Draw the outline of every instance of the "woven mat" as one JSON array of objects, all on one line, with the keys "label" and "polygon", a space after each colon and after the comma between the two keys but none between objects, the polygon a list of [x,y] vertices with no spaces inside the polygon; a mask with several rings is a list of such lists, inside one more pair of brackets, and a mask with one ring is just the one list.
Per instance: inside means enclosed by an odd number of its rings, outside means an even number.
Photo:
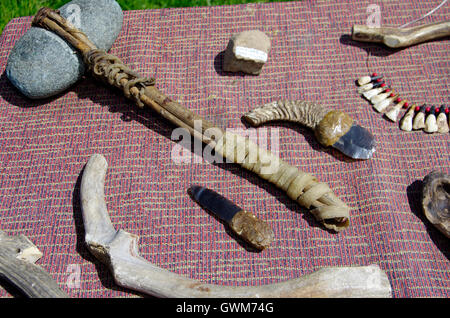
[{"label": "woven mat", "polygon": [[[7,58],[14,44],[30,26],[31,17],[16,18],[7,25],[0,39],[0,228],[11,235],[26,234],[45,255],[39,262],[71,297],[135,297],[140,295],[116,286],[107,268],[92,257],[84,245],[79,196],[80,173],[91,154],[101,153],[108,159],[109,167],[105,188],[108,207],[114,225],[141,236],[141,255],[160,267],[204,282],[238,286],[274,283],[308,274],[322,267],[378,264],[388,274],[394,297],[448,297],[450,289],[449,241],[423,217],[420,207],[421,179],[435,168],[450,174],[449,135],[431,135],[421,132],[406,133],[374,111],[356,92],[355,79],[368,73],[366,62],[367,52],[371,52],[370,71],[380,72],[406,98],[416,103],[449,104],[450,49],[448,40],[436,41],[397,51],[370,44],[359,44],[348,40],[353,23],[364,24],[368,15],[366,8],[374,1],[303,1],[297,2],[137,11],[126,11],[123,29],[111,51],[141,73],[156,77],[160,89],[192,110],[226,128],[245,128],[240,115],[256,106],[278,99],[309,99],[346,111],[361,125],[370,129],[377,139],[377,152],[372,160],[351,162],[336,151],[320,147],[309,130],[293,125],[269,125],[270,131],[277,128],[280,136],[280,157],[325,182],[351,207],[351,227],[339,235],[325,231],[310,214],[272,185],[233,164],[213,165],[191,158],[190,163],[176,163],[170,158],[176,142],[171,140],[172,125],[151,111],[140,111],[115,91],[88,78],[82,80],[65,93],[51,100],[31,101],[21,97],[9,83],[4,73]],[[260,253],[251,253],[226,233],[224,226],[190,199],[185,190],[194,183],[212,188],[268,222],[277,236],[271,248]],[[269,60],[259,76],[230,75],[221,71],[223,52],[231,35],[247,29],[260,29],[270,36],[272,44]],[[381,1],[382,25],[399,26],[429,11],[441,1]],[[450,6],[446,5],[423,23],[448,19]],[[79,270],[80,286],[68,283]],[[6,291],[0,289],[0,296],[11,297]]]}]

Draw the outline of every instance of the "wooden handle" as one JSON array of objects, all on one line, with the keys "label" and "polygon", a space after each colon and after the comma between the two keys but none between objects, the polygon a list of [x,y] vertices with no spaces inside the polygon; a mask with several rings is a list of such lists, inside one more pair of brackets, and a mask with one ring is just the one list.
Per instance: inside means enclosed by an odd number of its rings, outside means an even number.
[{"label": "wooden handle", "polygon": [[363,25],[354,25],[352,28],[352,39],[357,41],[368,42],[382,43],[389,47],[394,48],[406,47],[428,41],[448,36],[450,36],[450,20],[434,23],[415,27],[400,29],[402,28],[393,28],[389,27],[373,28]]}]

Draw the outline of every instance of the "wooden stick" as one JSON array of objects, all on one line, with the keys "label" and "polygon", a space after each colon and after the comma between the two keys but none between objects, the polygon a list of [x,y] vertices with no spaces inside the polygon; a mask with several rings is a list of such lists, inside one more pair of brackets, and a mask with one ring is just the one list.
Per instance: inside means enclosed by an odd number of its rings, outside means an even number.
[{"label": "wooden stick", "polygon": [[405,28],[381,27],[382,28],[370,27],[363,25],[354,25],[352,28],[352,39],[357,41],[368,42],[382,43],[389,47],[394,48],[406,47],[428,41],[448,36],[450,36],[450,20],[434,23],[415,27]]}]

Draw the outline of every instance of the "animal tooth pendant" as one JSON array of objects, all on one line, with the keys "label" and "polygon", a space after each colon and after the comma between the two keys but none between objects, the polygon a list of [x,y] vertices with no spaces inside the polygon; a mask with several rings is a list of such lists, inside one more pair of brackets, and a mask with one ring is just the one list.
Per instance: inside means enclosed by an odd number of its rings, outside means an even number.
[{"label": "animal tooth pendant", "polygon": [[426,110],[426,113],[428,113],[428,116],[426,116],[425,123],[424,131],[428,133],[433,133],[438,131],[438,129],[436,119],[436,110],[435,106],[432,106],[428,111],[428,107]]},{"label": "animal tooth pendant", "polygon": [[392,121],[396,123],[400,112],[402,108],[406,108],[410,105],[409,104],[406,100],[402,100],[399,96],[395,101],[397,104],[395,105],[385,113],[386,117]]},{"label": "animal tooth pendant", "polygon": [[356,82],[358,86],[358,93],[372,104],[374,109],[378,112],[384,114],[386,118],[393,122],[397,122],[403,109],[407,110],[406,111],[400,121],[400,129],[404,131],[423,130],[428,133],[446,133],[450,132],[450,107],[445,105],[437,106],[428,106],[424,104],[421,106],[411,105],[390,87],[385,82],[383,78],[376,73],[372,73],[372,75],[360,77]]},{"label": "animal tooth pendant", "polygon": [[374,73],[370,76],[364,76],[358,79],[357,82],[359,86],[362,86],[371,82],[374,82],[375,80],[383,78],[383,76],[380,76],[376,73]]},{"label": "animal tooth pendant", "polygon": [[413,121],[414,116],[416,112],[420,110],[420,107],[415,105],[412,105],[405,114],[401,120],[400,125],[400,129],[406,131],[412,131]]},{"label": "animal tooth pendant", "polygon": [[379,87],[375,88],[372,89],[361,94],[368,100],[370,100],[372,97],[377,95],[381,93],[386,89],[386,85],[385,83],[381,83]]},{"label": "animal tooth pendant", "polygon": [[384,112],[387,108],[395,99],[399,97],[399,94],[390,93],[389,98],[383,100],[373,105],[373,107],[376,111],[380,112]]},{"label": "animal tooth pendant", "polygon": [[383,92],[377,95],[373,96],[370,100],[371,103],[374,104],[375,104],[384,100],[389,97],[390,93],[392,92],[390,88],[386,88]]},{"label": "animal tooth pendant", "polygon": [[[438,132],[441,133],[448,133],[450,130],[449,123],[448,125],[447,119],[447,115],[448,113],[450,110],[449,108],[444,108],[444,105],[442,105],[440,109],[439,115],[437,116],[437,120]],[[446,113],[447,110],[447,114]]]},{"label": "animal tooth pendant", "polygon": [[419,110],[416,114],[413,121],[413,130],[417,130],[425,128],[425,110],[426,106],[424,105],[422,106],[421,106]]}]

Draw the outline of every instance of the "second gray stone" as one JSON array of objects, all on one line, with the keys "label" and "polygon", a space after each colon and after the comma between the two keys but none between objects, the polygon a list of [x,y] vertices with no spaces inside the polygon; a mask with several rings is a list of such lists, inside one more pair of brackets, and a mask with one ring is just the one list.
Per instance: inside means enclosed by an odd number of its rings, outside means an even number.
[{"label": "second gray stone", "polygon": [[[6,75],[13,85],[26,96],[33,99],[39,99],[53,96],[65,90],[79,80],[85,71],[84,64],[80,55],[74,48],[54,33],[38,27],[31,27],[16,43],[9,56],[6,68]],[[59,8],[61,15],[67,19],[84,32],[97,47],[106,51],[110,49],[122,29],[123,19],[123,13],[118,3],[113,0],[74,0]]]}]

